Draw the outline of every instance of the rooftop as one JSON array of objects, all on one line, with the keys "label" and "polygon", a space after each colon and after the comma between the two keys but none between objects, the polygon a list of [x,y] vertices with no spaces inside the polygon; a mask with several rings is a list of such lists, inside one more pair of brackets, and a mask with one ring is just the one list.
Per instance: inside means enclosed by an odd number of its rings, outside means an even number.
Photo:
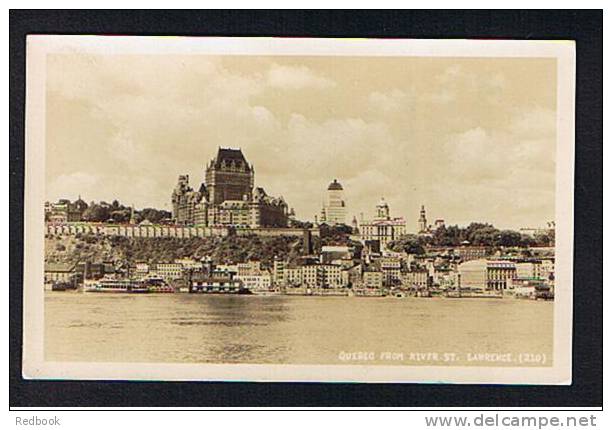
[{"label": "rooftop", "polygon": [[341,184],[336,180],[338,179],[334,179],[332,183],[328,186],[328,190],[339,190],[339,191],[343,190],[343,188]]},{"label": "rooftop", "polygon": [[245,166],[249,166],[240,148],[236,149],[232,148],[223,148],[219,147],[217,154],[214,161],[215,166],[220,166],[224,162],[229,162],[237,164],[241,164]]}]

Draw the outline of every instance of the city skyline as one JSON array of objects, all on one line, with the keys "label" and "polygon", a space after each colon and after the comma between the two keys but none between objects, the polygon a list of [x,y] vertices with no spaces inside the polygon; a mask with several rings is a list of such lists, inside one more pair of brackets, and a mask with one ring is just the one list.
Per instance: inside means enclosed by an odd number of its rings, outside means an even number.
[{"label": "city skyline", "polygon": [[430,222],[441,217],[449,224],[464,225],[473,221],[491,223],[500,228],[541,227],[554,218],[554,170],[556,114],[555,60],[545,59],[370,58],[294,57],[124,56],[49,55],[47,98],[47,200],[62,198],[111,201],[169,210],[169,195],[179,174],[188,174],[196,182],[203,180],[205,164],[219,147],[241,148],[255,167],[257,185],[274,195],[282,196],[296,211],[297,219],[313,221],[330,182],[335,178],[343,185],[347,204],[347,224],[355,216],[373,217],[376,203],[384,196],[394,214],[405,218],[410,231],[416,227],[420,205],[425,204]]}]

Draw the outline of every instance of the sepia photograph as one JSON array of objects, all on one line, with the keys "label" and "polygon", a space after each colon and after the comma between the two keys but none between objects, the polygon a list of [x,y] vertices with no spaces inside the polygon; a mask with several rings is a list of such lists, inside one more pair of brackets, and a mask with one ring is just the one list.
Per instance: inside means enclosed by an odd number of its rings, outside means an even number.
[{"label": "sepia photograph", "polygon": [[24,378],[57,379],[474,383],[517,384],[571,384],[572,340],[575,45],[572,41],[319,39],[36,35],[27,37],[24,314]]}]

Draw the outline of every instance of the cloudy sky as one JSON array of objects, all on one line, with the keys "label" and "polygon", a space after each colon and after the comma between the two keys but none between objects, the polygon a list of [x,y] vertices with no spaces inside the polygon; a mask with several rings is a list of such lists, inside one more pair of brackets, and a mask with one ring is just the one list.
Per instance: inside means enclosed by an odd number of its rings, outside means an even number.
[{"label": "cloudy sky", "polygon": [[301,219],[312,220],[319,213],[327,184],[336,178],[344,185],[349,215],[372,217],[375,205],[384,195],[394,216],[405,216],[410,230],[415,230],[420,204],[426,205],[429,219],[444,218],[447,224],[465,224],[472,221],[487,221],[501,228],[537,227],[554,218],[556,69],[555,59],[514,58],[322,57],[258,57],[254,56],[156,55],[137,56],[64,54],[47,57],[47,84],[46,199],[83,197],[86,201],[117,199],[129,205],[170,209],[170,195],[179,174],[188,173],[195,188],[203,181],[205,165],[220,147],[242,148],[247,160],[255,165],[255,182],[273,196],[282,195]]}]

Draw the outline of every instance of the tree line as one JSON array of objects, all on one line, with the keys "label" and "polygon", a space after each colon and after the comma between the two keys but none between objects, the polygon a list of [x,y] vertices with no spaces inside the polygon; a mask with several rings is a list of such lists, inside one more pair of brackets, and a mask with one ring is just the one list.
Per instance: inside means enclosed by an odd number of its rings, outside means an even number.
[{"label": "tree line", "polygon": [[540,246],[549,247],[555,245],[555,234],[554,229],[547,230],[533,236],[528,235],[512,230],[501,230],[488,223],[471,223],[467,227],[451,226],[441,226],[430,235],[418,235],[408,234],[395,241],[389,243],[387,247],[396,252],[405,252],[417,254],[423,254],[427,246],[434,247],[457,246],[466,245],[492,247],[533,247]]},{"label": "tree line", "polygon": [[[93,201],[88,205],[82,215],[82,220],[92,222],[104,222],[129,223],[132,212],[132,207],[123,205],[117,200],[113,200],[110,204],[103,201],[97,202]],[[144,220],[148,220],[152,223],[159,223],[163,220],[169,219],[172,215],[169,211],[152,208],[146,208],[139,210],[134,210],[134,218],[136,223],[140,223]]]}]

